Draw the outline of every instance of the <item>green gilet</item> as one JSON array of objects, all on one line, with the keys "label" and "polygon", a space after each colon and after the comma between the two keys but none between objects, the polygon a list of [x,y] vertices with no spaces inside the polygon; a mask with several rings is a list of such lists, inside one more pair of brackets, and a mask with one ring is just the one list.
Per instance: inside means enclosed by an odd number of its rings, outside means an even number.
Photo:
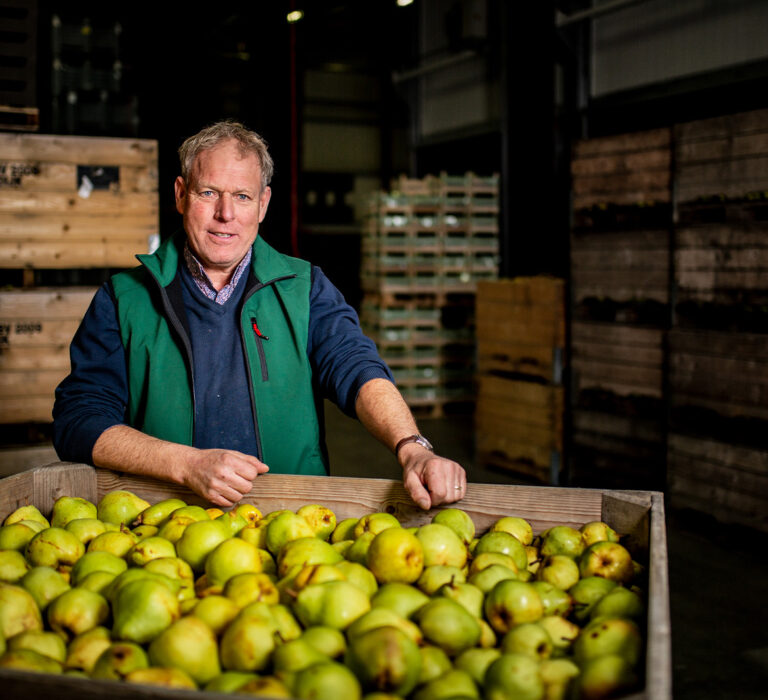
[{"label": "green gilet", "polygon": [[[255,455],[269,466],[271,473],[328,474],[327,462],[312,383],[312,372],[307,353],[311,267],[308,262],[280,254],[258,236],[254,244],[250,274],[240,313],[240,333],[244,344],[251,387],[251,402],[260,455]],[[195,391],[192,384],[191,349],[177,272],[185,240],[183,232],[163,243],[155,254],[137,256],[143,266],[114,275],[111,280],[116,300],[119,326],[126,357],[129,391],[128,420],[133,427],[161,439],[188,445],[193,444]],[[268,341],[259,336],[253,327],[254,322],[269,330]]]}]

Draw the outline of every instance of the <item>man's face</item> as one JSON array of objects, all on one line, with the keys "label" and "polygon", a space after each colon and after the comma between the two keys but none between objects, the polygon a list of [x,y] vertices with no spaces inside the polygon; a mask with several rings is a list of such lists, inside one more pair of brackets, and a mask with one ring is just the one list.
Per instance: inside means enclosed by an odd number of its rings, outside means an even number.
[{"label": "man's face", "polygon": [[182,216],[190,247],[202,265],[215,287],[219,289],[228,282],[232,273],[257,238],[258,228],[266,213],[271,194],[270,187],[261,188],[261,169],[258,158],[252,153],[242,158],[235,141],[227,141],[211,149],[200,153],[195,160],[186,185],[180,176],[175,183],[176,208]]}]

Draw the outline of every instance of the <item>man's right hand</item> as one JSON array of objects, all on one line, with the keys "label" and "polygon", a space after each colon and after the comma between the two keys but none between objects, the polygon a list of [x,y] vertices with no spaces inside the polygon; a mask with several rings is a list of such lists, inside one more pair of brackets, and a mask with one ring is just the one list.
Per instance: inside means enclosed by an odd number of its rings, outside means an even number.
[{"label": "man's right hand", "polygon": [[238,502],[252,490],[253,482],[257,476],[268,471],[268,467],[254,457],[237,451],[218,449],[197,450],[188,456],[182,469],[182,481],[186,486],[212,503],[219,506],[231,506]]}]

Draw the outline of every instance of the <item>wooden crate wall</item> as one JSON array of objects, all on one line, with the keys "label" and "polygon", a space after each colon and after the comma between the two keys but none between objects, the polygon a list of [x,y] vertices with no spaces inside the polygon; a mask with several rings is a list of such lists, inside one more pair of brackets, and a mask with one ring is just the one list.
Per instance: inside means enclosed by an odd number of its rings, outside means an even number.
[{"label": "wooden crate wall", "polygon": [[664,479],[665,455],[663,395],[663,347],[669,317],[671,208],[671,129],[663,129],[585,140],[575,144],[572,166],[573,196],[573,225],[571,235],[571,302],[572,316],[570,344],[572,439],[570,447],[569,476],[573,483],[586,486],[610,483],[612,487],[659,488]]},{"label": "wooden crate wall", "polygon": [[539,482],[555,484],[560,482],[563,460],[564,387],[562,383],[565,339],[564,283],[562,279],[540,276],[478,282],[476,302],[477,370],[477,400],[475,416],[476,462],[491,468],[501,469]]}]

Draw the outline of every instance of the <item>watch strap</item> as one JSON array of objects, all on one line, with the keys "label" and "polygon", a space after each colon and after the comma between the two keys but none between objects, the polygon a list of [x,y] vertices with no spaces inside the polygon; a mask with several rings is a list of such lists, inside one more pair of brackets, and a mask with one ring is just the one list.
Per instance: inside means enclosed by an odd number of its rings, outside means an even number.
[{"label": "watch strap", "polygon": [[430,451],[434,451],[434,450],[431,444],[427,439],[420,435],[414,434],[415,435],[408,436],[400,440],[395,447],[395,456],[398,456],[400,450],[404,445],[412,443],[418,443]]}]

